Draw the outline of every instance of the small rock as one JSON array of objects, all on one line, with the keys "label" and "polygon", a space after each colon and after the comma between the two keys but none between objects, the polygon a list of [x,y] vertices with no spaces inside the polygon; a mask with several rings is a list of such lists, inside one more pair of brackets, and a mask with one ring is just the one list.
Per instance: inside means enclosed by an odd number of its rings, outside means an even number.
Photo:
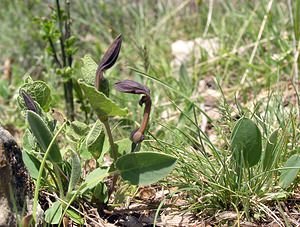
[{"label": "small rock", "polygon": [[208,58],[212,58],[220,48],[220,43],[218,38],[212,38],[208,39],[200,38],[200,37],[193,40],[184,41],[182,40],[178,40],[176,41],[171,44],[172,54],[174,56],[174,60],[172,61],[171,65],[175,67],[180,65],[186,62],[193,57],[197,59],[201,59],[201,50],[205,50],[208,56]]},{"label": "small rock", "polygon": [[224,211],[224,212],[217,214],[216,217],[217,220],[236,220],[237,218],[237,214],[235,212],[229,211]]}]

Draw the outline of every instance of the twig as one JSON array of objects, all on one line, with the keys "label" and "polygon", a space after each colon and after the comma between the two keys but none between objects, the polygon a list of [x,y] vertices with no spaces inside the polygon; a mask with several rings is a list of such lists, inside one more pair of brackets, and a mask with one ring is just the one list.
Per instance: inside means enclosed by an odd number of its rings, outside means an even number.
[{"label": "twig", "polygon": [[64,36],[62,24],[61,10],[60,7],[59,0],[56,0],[57,12],[58,17],[58,21],[60,33],[60,43],[62,56],[63,64],[64,68],[66,65],[66,59],[64,43]]},{"label": "twig", "polygon": [[51,38],[49,36],[48,41],[49,43],[53,53],[52,55],[56,64],[57,64],[59,68],[62,68],[62,65],[59,60],[57,56],[57,54],[55,46]]},{"label": "twig", "polygon": [[[66,0],[66,7],[68,18],[65,25],[66,34],[64,35],[62,20],[61,10],[60,7],[59,0],[56,0],[58,19],[60,34],[60,41],[61,51],[62,55],[63,67],[67,67],[67,60],[64,42],[65,42],[65,38],[67,38],[70,34],[70,30],[69,25],[70,25],[69,21],[70,17],[70,2]],[[64,93],[67,111],[68,118],[72,121],[74,120],[74,111],[73,90],[73,83],[71,78],[64,82]],[[68,58],[69,67],[71,67],[72,62],[72,58],[70,55]]]},{"label": "twig", "polygon": [[[71,36],[71,25],[70,8],[70,0],[65,0],[66,9],[67,19],[65,23],[65,32],[66,30],[65,36],[65,40],[70,38]],[[72,65],[72,61],[73,61],[72,55],[68,55],[68,64],[71,68]]]}]

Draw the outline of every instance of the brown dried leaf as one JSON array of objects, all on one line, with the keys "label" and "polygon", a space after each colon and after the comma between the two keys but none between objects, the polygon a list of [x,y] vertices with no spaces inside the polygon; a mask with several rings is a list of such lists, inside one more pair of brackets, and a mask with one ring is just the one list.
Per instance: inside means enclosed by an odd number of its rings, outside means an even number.
[{"label": "brown dried leaf", "polygon": [[156,190],[155,189],[151,187],[146,187],[148,188],[144,188],[140,189],[140,190],[139,194],[141,199],[145,201],[146,200],[152,200],[154,199],[156,194]]}]

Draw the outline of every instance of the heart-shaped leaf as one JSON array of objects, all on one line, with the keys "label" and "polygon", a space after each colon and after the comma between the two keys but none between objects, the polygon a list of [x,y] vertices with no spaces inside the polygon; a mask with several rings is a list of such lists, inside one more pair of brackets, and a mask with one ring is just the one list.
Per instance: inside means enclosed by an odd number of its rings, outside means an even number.
[{"label": "heart-shaped leaf", "polygon": [[[31,131],[35,137],[38,143],[45,153],[47,149],[53,138],[53,135],[43,120],[39,115],[32,111],[27,111],[27,118]],[[60,151],[60,150],[56,141],[55,140],[49,152],[49,159],[54,162],[56,163],[60,163],[62,161],[62,157]]]},{"label": "heart-shaped leaf", "polygon": [[168,175],[172,171],[175,166],[177,160],[175,157],[168,155],[155,152],[138,152],[134,153],[127,154],[119,158],[116,163],[116,167],[120,172],[122,178],[128,181],[132,184],[137,185],[148,185],[156,182],[162,179]]},{"label": "heart-shaped leaf", "polygon": [[294,154],[296,155],[293,155],[288,159],[283,168],[288,168],[284,170],[282,170],[279,183],[281,187],[286,188],[290,186],[297,176],[299,172],[300,168],[300,155],[298,154]]},{"label": "heart-shaped leaf", "polygon": [[[86,83],[90,85],[97,86],[97,90],[101,91],[102,92],[108,97],[109,97],[109,81],[105,78],[103,77],[103,73],[102,69],[105,70],[100,66],[98,67],[97,63],[92,59],[90,55],[85,55],[83,59],[82,58],[83,64],[81,71],[83,75],[83,79]],[[96,73],[97,75],[97,79],[95,79],[96,77]],[[103,66],[105,68],[106,68],[104,64]]]},{"label": "heart-shaped leaf", "polygon": [[108,98],[101,92],[97,91],[93,86],[89,85],[81,80],[77,81],[84,92],[90,103],[92,107],[98,116],[99,117],[120,116],[125,116],[127,113],[127,109],[123,109],[118,106],[115,102]]},{"label": "heart-shaped leaf", "polygon": [[251,167],[257,164],[261,158],[262,148],[262,140],[261,133],[259,129],[255,123],[251,120],[247,118],[241,118],[236,124],[233,130],[231,140],[231,148],[234,153],[234,157],[240,165],[244,160],[246,166]]},{"label": "heart-shaped leaf", "polygon": [[95,83],[95,79],[96,73],[98,66],[96,62],[94,61],[90,55],[86,55],[82,58],[83,66],[81,68],[81,73],[82,71],[83,78],[85,82],[91,85],[94,85]]}]

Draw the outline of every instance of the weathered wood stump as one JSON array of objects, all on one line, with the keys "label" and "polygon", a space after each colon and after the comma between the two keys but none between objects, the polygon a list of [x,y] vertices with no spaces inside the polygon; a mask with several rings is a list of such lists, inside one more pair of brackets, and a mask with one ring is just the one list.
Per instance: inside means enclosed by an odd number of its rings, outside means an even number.
[{"label": "weathered wood stump", "polygon": [[0,126],[0,226],[17,226],[17,220],[27,215],[28,209],[28,203],[32,198],[32,187],[30,181],[29,175],[26,169],[22,159],[22,154],[20,149],[11,134]]}]

